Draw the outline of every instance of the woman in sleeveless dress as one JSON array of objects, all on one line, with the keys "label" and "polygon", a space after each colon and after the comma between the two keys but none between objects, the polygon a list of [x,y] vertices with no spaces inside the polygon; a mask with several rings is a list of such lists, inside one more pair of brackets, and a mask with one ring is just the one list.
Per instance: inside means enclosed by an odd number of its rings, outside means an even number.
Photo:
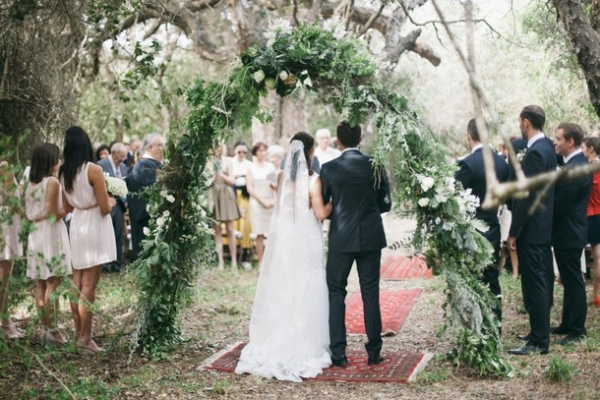
[{"label": "woman in sleeveless dress", "polygon": [[116,251],[115,238],[111,219],[109,214],[112,207],[116,204],[116,200],[108,195],[103,173],[100,166],[93,164],[93,152],[91,143],[87,134],[82,128],[74,126],[66,130],[65,143],[63,152],[64,162],[59,171],[59,178],[63,186],[63,193],[66,200],[64,204],[67,212],[74,210],[70,225],[70,241],[72,253],[73,281],[74,286],[73,297],[78,301],[70,302],[75,326],[76,345],[78,349],[95,353],[103,350],[92,339],[92,314],[91,307],[95,300],[96,290],[103,264],[116,261]]},{"label": "woman in sleeveless dress", "polygon": [[262,263],[264,251],[264,239],[268,231],[274,204],[275,196],[275,183],[276,171],[274,165],[267,161],[267,152],[268,146],[262,142],[257,142],[252,149],[252,154],[255,158],[255,160],[248,169],[247,176],[247,189],[250,196],[249,206],[250,208],[250,225],[254,234],[256,234],[256,251],[258,258],[258,265]]},{"label": "woman in sleeveless dress", "polygon": [[14,258],[22,256],[23,251],[22,246],[18,239],[19,232],[21,227],[19,212],[20,210],[13,207],[19,197],[19,189],[14,175],[10,169],[8,162],[2,161],[0,164],[0,227],[2,231],[2,236],[0,239],[0,303],[1,331],[4,336],[9,339],[21,339],[25,336],[18,331],[8,315],[8,305],[6,300],[8,299],[8,290],[13,267]]},{"label": "woman in sleeveless dress", "polygon": [[62,204],[62,191],[60,183],[53,175],[58,172],[60,151],[57,145],[46,143],[36,147],[32,153],[30,180],[25,193],[26,216],[34,225],[33,231],[29,233],[28,241],[27,276],[36,281],[35,302],[38,309],[41,327],[41,339],[48,343],[64,344],[66,341],[57,326],[58,298],[51,299],[52,294],[61,283],[61,277],[71,274],[71,254],[67,229],[63,219],[66,214]]},{"label": "woman in sleeveless dress", "polygon": [[314,377],[331,364],[329,349],[328,308],[328,294],[325,276],[323,235],[321,221],[331,212],[332,204],[323,205],[319,178],[310,170],[314,139],[308,133],[300,132],[293,137],[286,160],[285,170],[278,174],[278,190],[269,232],[269,241],[261,267],[250,325],[250,341],[242,351],[235,373],[249,373],[265,377],[293,381]]}]

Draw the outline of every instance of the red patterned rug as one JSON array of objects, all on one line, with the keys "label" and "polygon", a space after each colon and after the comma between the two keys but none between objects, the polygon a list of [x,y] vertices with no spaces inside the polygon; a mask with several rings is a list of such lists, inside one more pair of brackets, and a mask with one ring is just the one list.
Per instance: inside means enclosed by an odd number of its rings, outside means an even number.
[{"label": "red patterned rug", "polygon": [[[422,290],[417,288],[415,289],[393,291],[384,289],[380,290],[380,305],[382,316],[382,335],[393,335],[398,332],[410,310],[416,302]],[[360,291],[356,291],[351,296],[346,299],[346,328],[348,334],[365,334],[364,320],[363,315],[363,305]]]},{"label": "red patterned rug", "polygon": [[432,277],[432,271],[427,266],[423,259],[416,257],[409,257],[393,255],[394,256],[387,256],[381,266],[381,279],[388,280],[400,280],[412,278],[424,278],[428,279]]},{"label": "red patterned rug", "polygon": [[[418,372],[425,368],[426,364],[431,358],[431,354],[413,353],[397,353],[383,352],[384,361],[380,365],[374,366],[368,366],[365,351],[351,350],[347,354],[349,361],[349,367],[341,368],[333,366],[326,369],[313,380],[322,381],[355,382],[383,382],[404,383],[415,379]],[[204,363],[201,369],[233,373],[246,342],[242,342],[220,352]]]}]

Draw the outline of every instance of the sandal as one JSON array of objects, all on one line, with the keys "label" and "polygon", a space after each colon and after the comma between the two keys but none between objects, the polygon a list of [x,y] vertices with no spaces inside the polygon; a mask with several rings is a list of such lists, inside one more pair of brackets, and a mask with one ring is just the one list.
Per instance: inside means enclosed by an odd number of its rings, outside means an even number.
[{"label": "sandal", "polygon": [[86,353],[92,355],[105,352],[105,349],[101,348],[92,340],[89,340],[91,341],[87,343],[77,342],[76,344],[76,350],[82,353]]},{"label": "sandal", "polygon": [[45,340],[45,344],[56,345],[60,345],[60,346],[64,345],[67,341],[66,340],[62,334],[58,329],[59,328],[49,329],[49,328],[45,330],[45,334],[44,338]]}]

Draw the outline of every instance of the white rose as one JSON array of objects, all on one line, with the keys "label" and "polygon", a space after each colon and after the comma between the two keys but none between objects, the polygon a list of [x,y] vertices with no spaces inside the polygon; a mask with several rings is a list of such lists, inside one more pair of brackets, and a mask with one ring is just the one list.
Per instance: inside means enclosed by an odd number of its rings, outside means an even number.
[{"label": "white rose", "polygon": [[425,192],[426,192],[433,187],[435,182],[433,178],[429,177],[424,177],[420,182],[422,190]]},{"label": "white rose", "polygon": [[168,194],[167,190],[163,190],[165,189],[161,190],[160,195],[161,197],[166,198]]},{"label": "white rose", "polygon": [[172,203],[176,200],[175,199],[173,195],[168,195],[166,198],[166,200],[170,202],[171,203]]},{"label": "white rose", "polygon": [[275,88],[275,80],[271,78],[267,78],[265,81],[265,85],[268,89],[272,89]]},{"label": "white rose", "polygon": [[287,72],[285,71],[281,71],[279,74],[279,79],[282,80],[286,80],[288,77],[289,76]]},{"label": "white rose", "polygon": [[160,217],[158,218],[157,218],[156,222],[159,227],[160,227],[164,226],[165,222],[165,218],[164,217]]},{"label": "white rose", "polygon": [[145,236],[149,236],[151,233],[150,229],[147,227],[143,227],[143,232]]},{"label": "white rose", "polygon": [[259,83],[264,80],[265,76],[265,73],[261,70],[254,72],[253,76],[256,82]]},{"label": "white rose", "polygon": [[420,198],[418,201],[418,205],[421,207],[427,207],[429,205],[430,201],[430,199],[428,198]]},{"label": "white rose", "polygon": [[163,213],[163,216],[166,217],[170,216],[170,212],[169,210],[165,210]]}]

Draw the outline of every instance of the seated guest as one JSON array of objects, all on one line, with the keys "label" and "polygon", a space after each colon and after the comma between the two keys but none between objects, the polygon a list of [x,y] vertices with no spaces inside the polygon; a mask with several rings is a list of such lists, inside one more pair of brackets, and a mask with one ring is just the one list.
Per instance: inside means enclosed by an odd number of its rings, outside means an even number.
[{"label": "seated guest", "polygon": [[[124,263],[123,256],[123,243],[124,215],[126,211],[125,199],[118,198],[114,200],[118,203],[110,211],[115,236],[117,252],[117,259],[111,264],[104,265],[102,269],[106,272],[120,272]],[[123,144],[118,142],[113,144],[112,143],[110,156],[98,161],[97,164],[107,173],[112,177],[124,179],[127,174],[127,170],[125,162],[127,155],[127,147]]]},{"label": "seated guest", "polygon": [[142,193],[143,189],[155,183],[157,170],[163,162],[163,149],[165,145],[165,140],[162,135],[154,133],[146,136],[143,141],[143,155],[141,159],[136,162],[132,170],[125,178],[129,192],[128,199],[129,214],[131,227],[132,253],[132,260],[135,260],[141,249],[141,243],[145,236],[143,230],[149,224],[150,216],[146,208],[147,204]]}]

